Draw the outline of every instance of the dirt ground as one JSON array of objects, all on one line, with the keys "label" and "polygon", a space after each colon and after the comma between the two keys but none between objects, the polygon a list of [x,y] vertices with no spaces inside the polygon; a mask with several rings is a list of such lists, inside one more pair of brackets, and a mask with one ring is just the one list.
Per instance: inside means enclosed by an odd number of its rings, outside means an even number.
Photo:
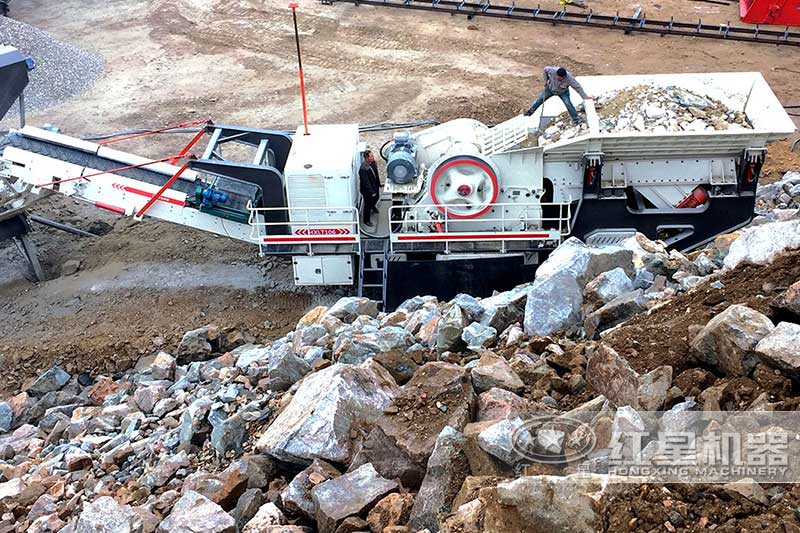
[{"label": "dirt ground", "polygon": [[[491,124],[509,118],[528,105],[539,89],[542,66],[559,64],[583,75],[761,70],[783,103],[800,104],[797,50],[776,47],[698,39],[627,35],[599,30],[485,19],[479,20],[341,4],[330,6],[303,0],[298,13],[311,121],[319,123],[396,121],[472,117]],[[137,225],[64,198],[51,198],[37,204],[37,214],[96,231],[98,219],[111,230],[92,240],[38,227],[34,237],[49,275],[56,278],[65,259],[79,259],[83,266],[77,275],[36,284],[27,279],[25,266],[13,245],[0,246],[0,359],[9,371],[1,389],[12,389],[18,381],[57,361],[76,369],[107,373],[158,347],[173,348],[183,330],[210,322],[226,327],[241,326],[261,338],[288,328],[311,305],[331,300],[344,292],[295,289],[290,281],[291,268],[286,262],[260,260],[251,245],[149,220]],[[88,135],[144,127],[157,127],[209,116],[218,123],[291,129],[301,120],[291,14],[283,0],[15,0],[12,16],[105,58],[106,70],[92,89],[63,105],[27,116],[30,125],[55,124],[71,135]],[[640,4],[649,18],[702,19],[714,23],[737,20],[737,6],[720,6],[681,0],[658,0],[639,4],[618,0],[591,0],[594,12],[629,14]],[[183,141],[175,135],[129,141],[117,147],[151,157],[173,154]],[[771,177],[794,163],[787,144],[779,149],[783,163],[768,168]],[[373,148],[380,145],[390,132],[367,136]],[[553,8],[558,2],[547,0],[541,6]],[[524,0],[517,5],[536,5],[532,0]]]},{"label": "dirt ground", "polygon": [[717,314],[732,304],[742,304],[767,315],[777,322],[781,318],[770,305],[779,295],[800,278],[800,252],[792,251],[781,256],[767,266],[742,265],[718,278],[725,287],[716,290],[706,282],[686,293],[669,300],[662,306],[649,313],[635,317],[616,330],[609,333],[603,339],[628,360],[632,367],[640,372],[647,372],[661,365],[671,365],[677,374],[693,365],[689,349],[691,327],[703,326]]},{"label": "dirt ground", "polygon": [[606,531],[621,532],[678,531],[685,532],[697,532],[713,530],[720,532],[738,532],[759,531],[765,533],[783,533],[798,530],[795,509],[800,497],[797,485],[775,486],[768,489],[771,497],[770,505],[762,505],[721,487],[683,484],[666,486],[644,485],[631,490],[612,500],[606,512]]}]

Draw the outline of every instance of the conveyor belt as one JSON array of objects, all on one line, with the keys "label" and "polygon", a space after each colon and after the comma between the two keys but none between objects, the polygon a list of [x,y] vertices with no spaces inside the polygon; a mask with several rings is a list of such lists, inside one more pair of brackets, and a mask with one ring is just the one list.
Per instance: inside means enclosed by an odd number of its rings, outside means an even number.
[{"label": "conveyor belt", "polygon": [[570,12],[565,9],[559,11],[536,8],[517,7],[514,3],[508,5],[450,0],[319,0],[326,5],[331,5],[335,2],[340,2],[381,7],[391,7],[444,13],[453,15],[462,14],[468,17],[481,16],[535,22],[581,26],[618,30],[628,33],[632,32],[731,40],[775,45],[800,46],[800,32],[790,32],[788,27],[784,30],[754,28],[703,24],[699,19],[697,23],[668,20],[653,20],[642,17],[621,17],[617,15],[604,15],[589,13]]},{"label": "conveyor belt", "polygon": [[[0,152],[5,146],[10,146],[58,160],[99,171],[106,171],[125,166],[125,164],[76,149],[32,138],[13,132],[0,141]],[[219,178],[219,187],[230,195],[226,205],[235,209],[246,210],[247,202],[253,198],[253,185],[228,178]],[[171,176],[151,170],[144,167],[115,171],[116,174],[160,187],[169,180]],[[192,181],[177,179],[169,189],[182,192],[190,198],[194,196],[197,184]]]}]

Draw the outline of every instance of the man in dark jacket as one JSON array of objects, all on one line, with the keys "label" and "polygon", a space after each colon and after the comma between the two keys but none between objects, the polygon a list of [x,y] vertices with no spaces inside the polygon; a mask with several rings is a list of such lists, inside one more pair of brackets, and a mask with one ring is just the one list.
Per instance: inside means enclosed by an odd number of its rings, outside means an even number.
[{"label": "man in dark jacket", "polygon": [[381,186],[378,173],[378,168],[373,153],[369,150],[362,153],[362,163],[359,171],[360,191],[363,197],[363,223],[372,227],[371,216],[372,212],[379,213],[376,207],[380,196],[380,190]]},{"label": "man in dark jacket", "polygon": [[559,96],[564,104],[570,116],[575,124],[580,124],[580,119],[570,99],[569,92],[570,86],[585,100],[592,99],[585,92],[581,85],[571,73],[562,67],[557,67],[549,66],[544,68],[544,78],[545,86],[543,91],[524,114],[528,116],[532,115],[546,100],[553,96]]}]

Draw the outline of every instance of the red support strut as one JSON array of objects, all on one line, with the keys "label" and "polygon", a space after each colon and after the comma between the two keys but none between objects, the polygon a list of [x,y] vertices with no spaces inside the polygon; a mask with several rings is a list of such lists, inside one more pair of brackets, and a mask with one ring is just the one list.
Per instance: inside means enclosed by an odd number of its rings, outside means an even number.
[{"label": "red support strut", "polygon": [[189,163],[186,163],[173,175],[145,205],[145,206],[136,213],[136,218],[141,218],[145,213],[159,198],[189,167]]},{"label": "red support strut", "polygon": [[204,136],[205,132],[205,127],[198,132],[196,134],[191,140],[181,151],[178,155],[173,158],[169,160],[169,163],[174,165],[181,159],[187,156],[191,148]]}]

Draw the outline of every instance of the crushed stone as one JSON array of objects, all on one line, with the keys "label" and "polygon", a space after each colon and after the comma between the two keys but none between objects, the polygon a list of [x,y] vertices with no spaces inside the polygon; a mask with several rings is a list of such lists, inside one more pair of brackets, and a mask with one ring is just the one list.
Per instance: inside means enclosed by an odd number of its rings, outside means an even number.
[{"label": "crushed stone", "polygon": [[[56,39],[48,33],[22,22],[10,18],[0,17],[0,43],[18,48],[22,52],[35,60],[36,66],[34,70],[29,72],[30,82],[24,93],[26,112],[33,112],[48,109],[82,93],[92,87],[104,70],[104,60],[97,55]],[[5,119],[18,117],[18,109],[15,105],[9,112]]]},{"label": "crushed stone", "polygon": [[[649,85],[639,85],[617,91],[612,91],[598,96],[595,101],[602,133],[646,132],[651,133],[714,131],[733,129],[753,129],[743,112],[731,109],[721,102],[707,96],[700,95],[686,89],[675,87],[662,88]],[[570,117],[565,111],[553,119],[539,137],[539,145],[542,146],[588,133],[588,128],[585,121],[579,126],[573,125]]]}]

